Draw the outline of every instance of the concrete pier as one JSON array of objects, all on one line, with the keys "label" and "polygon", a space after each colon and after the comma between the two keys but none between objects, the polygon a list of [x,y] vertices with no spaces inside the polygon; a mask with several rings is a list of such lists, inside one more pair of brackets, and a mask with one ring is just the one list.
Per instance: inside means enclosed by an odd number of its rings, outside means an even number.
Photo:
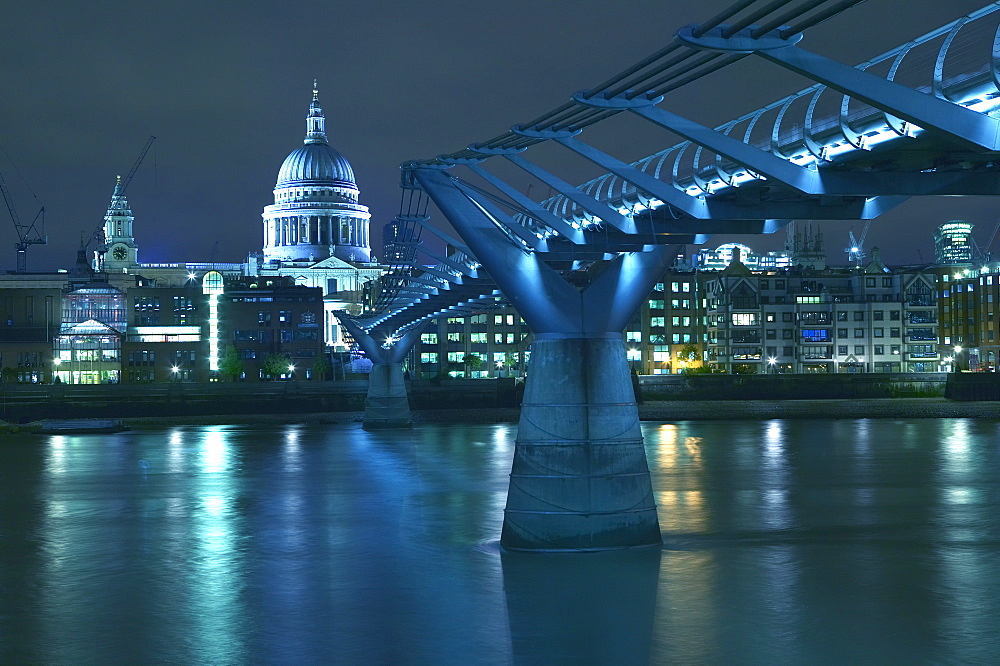
[{"label": "concrete pier", "polygon": [[563,338],[541,335],[533,344],[512,469],[500,545],[509,550],[602,550],[661,545],[661,537],[640,428],[636,404],[621,335],[611,334],[604,338]]},{"label": "concrete pier", "polygon": [[410,427],[412,423],[402,364],[374,364],[369,377],[369,385],[365,405],[363,428],[369,430]]}]

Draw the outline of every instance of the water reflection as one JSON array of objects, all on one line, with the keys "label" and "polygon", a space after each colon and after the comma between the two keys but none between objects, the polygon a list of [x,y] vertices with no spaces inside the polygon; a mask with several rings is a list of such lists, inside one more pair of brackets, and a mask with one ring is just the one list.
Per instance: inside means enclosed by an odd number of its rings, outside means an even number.
[{"label": "water reflection", "polygon": [[497,548],[516,426],[427,426],[399,432],[367,433],[354,425],[262,428],[181,427],[111,436],[64,436],[0,442],[0,494],[0,663],[117,663],[127,654],[139,661],[186,663],[806,663],[903,662],[984,663],[996,661],[1000,600],[992,592],[999,574],[1000,430],[995,422],[931,419],[908,421],[792,421],[643,424],[665,549],[562,557],[500,554]]},{"label": "water reflection", "polygon": [[510,553],[502,554],[504,593],[509,620],[514,663],[552,663],[649,664],[661,553],[659,549],[639,549],[633,551],[600,553],[547,555]]}]

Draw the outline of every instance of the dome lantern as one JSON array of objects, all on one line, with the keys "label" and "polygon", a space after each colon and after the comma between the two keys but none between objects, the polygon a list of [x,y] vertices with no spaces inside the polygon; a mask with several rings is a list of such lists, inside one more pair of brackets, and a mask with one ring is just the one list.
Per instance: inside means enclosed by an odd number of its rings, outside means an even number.
[{"label": "dome lantern", "polygon": [[318,99],[318,89],[317,82],[314,78],[313,92],[313,96],[307,117],[307,132],[304,141],[305,144],[310,144],[319,143],[326,144],[328,141],[325,131],[325,117]]}]

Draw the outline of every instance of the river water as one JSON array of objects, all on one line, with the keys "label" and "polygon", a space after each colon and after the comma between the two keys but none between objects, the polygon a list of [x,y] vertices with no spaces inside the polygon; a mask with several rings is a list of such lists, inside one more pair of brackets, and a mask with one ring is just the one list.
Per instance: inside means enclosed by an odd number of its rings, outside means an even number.
[{"label": "river water", "polygon": [[600,554],[546,555],[502,554],[497,546],[516,425],[420,425],[411,431],[368,433],[353,425],[179,427],[87,436],[6,436],[0,440],[0,664],[174,663],[194,664],[825,663],[997,663],[1000,659],[1000,424],[984,419],[646,422],[644,431],[665,546],[660,550]]}]

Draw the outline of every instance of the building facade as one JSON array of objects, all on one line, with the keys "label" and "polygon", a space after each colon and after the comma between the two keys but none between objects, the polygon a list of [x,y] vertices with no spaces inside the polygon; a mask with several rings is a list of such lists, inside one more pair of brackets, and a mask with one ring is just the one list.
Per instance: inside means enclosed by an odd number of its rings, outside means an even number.
[{"label": "building facade", "polygon": [[756,273],[735,262],[720,273],[705,279],[707,326],[706,361],[723,372],[748,373],[938,372],[946,369],[939,348],[937,302],[934,271],[925,269],[891,270],[879,261],[876,247],[873,261],[861,270],[840,269]]},{"label": "building facade", "polygon": [[1000,355],[1000,342],[997,304],[1000,300],[1000,264],[988,263],[974,268],[943,267],[938,271],[937,296],[942,353],[951,370],[963,370],[996,372]]}]

